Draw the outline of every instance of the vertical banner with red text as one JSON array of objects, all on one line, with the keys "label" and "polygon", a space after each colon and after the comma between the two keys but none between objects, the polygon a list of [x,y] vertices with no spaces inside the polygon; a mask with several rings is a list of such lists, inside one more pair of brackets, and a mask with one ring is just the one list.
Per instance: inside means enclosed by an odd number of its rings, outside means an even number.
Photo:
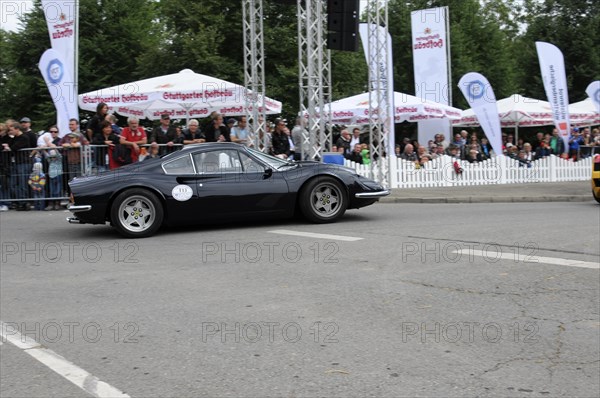
[{"label": "vertical banner with red text", "polygon": [[489,82],[485,76],[475,72],[471,72],[464,75],[460,80],[458,85],[465,98],[471,107],[477,118],[496,155],[503,155],[502,145],[501,125],[497,107],[497,101],[493,90]]},{"label": "vertical banner with red text", "polygon": [[[70,76],[70,80],[61,82],[61,94],[67,102],[72,102],[72,104],[77,110],[77,86],[74,79],[75,75],[76,61],[76,46],[75,39],[77,34],[76,29],[77,0],[41,0],[42,6],[46,20],[52,48],[61,56],[62,67],[65,72],[65,76]],[[57,108],[57,123],[62,135],[68,128],[68,119],[61,109]],[[78,112],[71,116],[79,120]],[[56,95],[51,92],[52,96]]]},{"label": "vertical banner with red text", "polygon": [[568,143],[570,130],[569,104],[567,82],[563,54],[557,47],[552,44],[544,42],[536,42],[536,46],[541,70],[541,74],[547,98],[552,110],[554,123],[560,135],[563,139],[565,153],[570,148]]},{"label": "vertical banner with red text", "polygon": [[[419,10],[411,12],[411,23],[415,89],[415,96],[421,98],[447,105],[452,105],[449,77],[449,64],[448,7],[438,7],[429,9]],[[424,143],[434,138],[435,134],[441,133],[445,134],[447,142],[451,140],[451,125],[449,119],[432,119],[418,122],[419,141]]]}]

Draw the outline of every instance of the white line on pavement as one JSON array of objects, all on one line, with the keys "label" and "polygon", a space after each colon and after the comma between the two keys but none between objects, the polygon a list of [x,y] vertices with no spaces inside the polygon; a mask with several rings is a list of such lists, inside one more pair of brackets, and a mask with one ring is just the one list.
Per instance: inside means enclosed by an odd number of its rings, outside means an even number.
[{"label": "white line on pavement", "polygon": [[298,236],[321,239],[335,240],[344,241],[356,241],[361,240],[364,238],[337,235],[327,234],[322,234],[306,232],[287,230],[273,230],[268,232],[270,233],[286,235]]},{"label": "white line on pavement", "polygon": [[596,269],[600,269],[600,262],[588,262],[576,260],[550,257],[544,257],[532,255],[518,255],[514,253],[503,253],[490,250],[488,251],[465,249],[454,251],[455,254],[484,257],[491,262],[495,262],[501,259],[508,260],[512,260],[513,262],[533,264],[539,263],[586,268]]},{"label": "white line on pavement", "polygon": [[3,341],[8,341],[52,370],[82,389],[92,395],[99,398],[118,397],[124,398],[130,396],[100,380],[83,369],[77,366],[53,351],[43,346],[30,337],[21,335],[15,328],[0,321],[0,336]]}]

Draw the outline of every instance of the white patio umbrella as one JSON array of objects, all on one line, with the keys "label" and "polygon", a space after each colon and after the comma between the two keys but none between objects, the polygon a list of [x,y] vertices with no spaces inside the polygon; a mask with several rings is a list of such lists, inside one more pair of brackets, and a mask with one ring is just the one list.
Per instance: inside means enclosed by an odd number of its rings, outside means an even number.
[{"label": "white patio umbrella", "polygon": [[[461,116],[461,110],[450,106],[423,99],[410,95],[398,92],[394,92],[394,97],[395,115],[394,113],[395,122],[399,123],[404,121],[415,122],[422,120],[433,118],[448,118],[452,120],[458,120]],[[333,123],[344,124],[365,124],[369,123],[369,92],[338,100],[324,106],[325,110],[331,109]],[[376,98],[375,93],[371,97]]]},{"label": "white patio umbrella", "polygon": [[[525,97],[518,94],[514,94],[509,97],[497,101],[497,106],[501,124],[502,127],[513,127],[517,129],[520,126],[533,126],[554,125],[552,111],[549,102]],[[479,126],[479,122],[472,109],[468,109],[462,112],[462,116],[458,122],[453,125],[459,127],[470,127]]]},{"label": "white patio umbrella", "polygon": [[[498,111],[502,128],[514,127],[515,131],[515,139],[518,139],[518,127],[528,127],[554,125],[552,110],[549,102],[541,100],[524,97],[518,94],[514,94],[509,97],[497,101]],[[579,103],[569,105],[570,123],[575,126],[585,125],[589,125],[591,120],[598,120],[598,115],[593,116],[593,108],[590,112],[590,106],[594,107],[589,99]],[[453,124],[457,127],[472,127],[479,126],[479,122],[472,109],[468,109],[462,112],[462,118]]]},{"label": "white patio umbrella", "polygon": [[[216,111],[226,116],[242,115],[246,113],[245,103],[247,95],[253,95],[245,87],[216,78],[196,73],[189,69],[184,69],[178,73],[156,77],[110,87],[79,95],[79,105],[82,110],[95,111],[98,103],[103,102],[109,106],[109,110],[125,116],[135,116],[141,118],[160,119],[161,114],[168,114],[175,118],[207,117],[211,112]],[[270,114],[281,113],[281,102],[265,97],[265,113]],[[258,104],[263,101],[259,98]]]},{"label": "white patio umbrella", "polygon": [[571,123],[578,126],[591,125],[596,125],[600,124],[600,114],[594,104],[590,98],[586,98],[585,100],[575,103],[569,105],[569,111],[570,115]]}]

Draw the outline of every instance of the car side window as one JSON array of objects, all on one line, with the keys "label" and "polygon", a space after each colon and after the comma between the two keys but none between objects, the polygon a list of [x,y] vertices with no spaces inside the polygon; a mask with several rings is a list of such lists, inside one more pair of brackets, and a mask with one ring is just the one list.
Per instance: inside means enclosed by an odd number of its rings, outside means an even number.
[{"label": "car side window", "polygon": [[242,165],[237,150],[227,149],[229,150],[216,150],[197,153],[193,155],[194,163],[199,174],[214,173],[238,173],[242,171]]},{"label": "car side window", "polygon": [[193,174],[195,173],[193,164],[189,155],[165,162],[162,166],[166,174]]},{"label": "car side window", "polygon": [[254,159],[242,152],[240,152],[240,156],[244,173],[260,173],[264,172],[264,166],[254,160]]}]

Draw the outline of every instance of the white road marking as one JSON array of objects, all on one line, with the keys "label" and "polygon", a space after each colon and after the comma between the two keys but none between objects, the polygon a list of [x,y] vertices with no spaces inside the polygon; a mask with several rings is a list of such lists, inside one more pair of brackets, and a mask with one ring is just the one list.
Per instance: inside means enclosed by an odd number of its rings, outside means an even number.
[{"label": "white road marking", "polygon": [[93,396],[101,398],[118,397],[125,398],[130,396],[102,381],[97,378],[53,351],[43,346],[30,337],[21,335],[18,330],[0,321],[0,336],[3,341],[8,341],[52,370]]},{"label": "white road marking", "polygon": [[452,252],[456,254],[484,257],[490,262],[495,262],[501,259],[508,260],[518,263],[535,264],[540,263],[576,267],[595,269],[600,269],[600,262],[590,262],[568,259],[549,257],[545,257],[533,255],[520,255],[513,253],[502,253],[491,250],[487,251],[466,249],[462,249]]},{"label": "white road marking", "polygon": [[346,241],[356,241],[361,240],[364,238],[338,235],[326,234],[322,234],[306,232],[287,230],[273,230],[268,232],[270,233],[286,235],[306,237],[312,238],[333,240]]}]

